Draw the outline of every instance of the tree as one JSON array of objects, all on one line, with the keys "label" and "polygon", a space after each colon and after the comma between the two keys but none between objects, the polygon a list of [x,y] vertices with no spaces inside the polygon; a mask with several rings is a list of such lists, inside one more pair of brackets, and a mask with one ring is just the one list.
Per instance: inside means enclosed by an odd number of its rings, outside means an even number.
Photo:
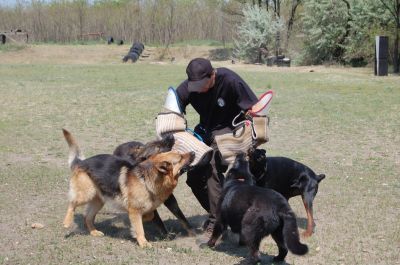
[{"label": "tree", "polygon": [[275,38],[278,32],[282,31],[283,25],[281,20],[276,18],[269,12],[264,9],[262,9],[257,5],[245,5],[243,11],[244,19],[238,28],[238,37],[235,41],[235,55],[253,62],[261,62],[261,49],[269,51],[273,48],[276,40]]},{"label": "tree", "polygon": [[309,0],[305,2],[304,7],[305,11],[303,19],[304,27],[304,33],[306,37],[304,44],[304,48],[302,62],[306,64],[320,64],[329,61],[342,61],[343,57],[345,41],[349,33],[349,22],[351,18],[347,1],[339,1],[341,2],[326,0]]}]

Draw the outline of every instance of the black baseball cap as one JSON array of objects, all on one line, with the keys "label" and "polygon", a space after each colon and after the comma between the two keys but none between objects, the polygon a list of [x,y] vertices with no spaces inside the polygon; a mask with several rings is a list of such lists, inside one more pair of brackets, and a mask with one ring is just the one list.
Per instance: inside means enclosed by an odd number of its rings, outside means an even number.
[{"label": "black baseball cap", "polygon": [[202,58],[196,58],[192,60],[191,60],[188,65],[186,69],[186,71],[188,78],[188,91],[191,92],[201,92],[201,90],[204,86],[210,79],[211,76],[213,72],[213,68],[210,61],[206,59]]}]

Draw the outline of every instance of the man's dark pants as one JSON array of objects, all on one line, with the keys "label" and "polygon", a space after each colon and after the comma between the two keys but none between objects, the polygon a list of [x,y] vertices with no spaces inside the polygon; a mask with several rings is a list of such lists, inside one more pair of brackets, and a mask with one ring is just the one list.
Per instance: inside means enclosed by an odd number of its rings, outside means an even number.
[{"label": "man's dark pants", "polygon": [[[214,150],[212,159],[211,159],[210,163],[200,167],[197,167],[187,173],[187,179],[186,184],[191,188],[193,193],[201,205],[209,214],[209,220],[211,223],[215,223],[216,214],[218,201],[219,200],[222,189],[224,178],[223,172],[226,170],[226,166],[222,166],[218,150],[217,145],[214,140],[210,146]],[[227,128],[216,132],[212,134],[215,135],[231,132],[231,130]]]}]

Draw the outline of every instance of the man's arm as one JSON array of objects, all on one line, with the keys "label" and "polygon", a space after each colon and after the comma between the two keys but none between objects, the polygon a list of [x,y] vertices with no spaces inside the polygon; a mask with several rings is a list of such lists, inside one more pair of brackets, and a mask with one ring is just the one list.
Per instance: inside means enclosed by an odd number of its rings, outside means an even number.
[{"label": "man's arm", "polygon": [[188,89],[188,80],[185,80],[180,84],[176,90],[178,98],[179,103],[182,110],[185,115],[186,113],[186,107],[189,103],[189,93],[187,87]]},{"label": "man's arm", "polygon": [[258,102],[258,98],[257,97],[244,80],[243,80],[238,76],[233,83],[234,83],[235,90],[237,95],[237,103],[240,108],[244,111],[250,110],[252,106]]}]

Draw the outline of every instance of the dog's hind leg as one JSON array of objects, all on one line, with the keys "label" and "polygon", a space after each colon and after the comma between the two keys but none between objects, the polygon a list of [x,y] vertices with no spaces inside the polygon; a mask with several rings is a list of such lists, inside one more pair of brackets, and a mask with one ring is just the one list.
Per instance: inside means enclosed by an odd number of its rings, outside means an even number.
[{"label": "dog's hind leg", "polygon": [[285,242],[283,237],[282,228],[283,228],[281,224],[271,235],[278,247],[279,251],[278,255],[273,258],[273,261],[276,262],[283,261],[287,255],[288,251],[287,246],[286,248]]},{"label": "dog's hind leg", "polygon": [[85,204],[93,200],[97,192],[95,187],[89,176],[84,172],[75,172],[71,178],[70,182],[69,197],[69,204],[65,218],[63,224],[65,228],[69,228],[73,222],[75,210],[77,207]]},{"label": "dog's hind leg", "polygon": [[252,261],[256,263],[260,261],[260,255],[259,248],[261,241],[265,235],[264,228],[264,222],[262,218],[259,214],[257,210],[253,208],[249,208],[244,216],[242,220],[242,227],[240,235],[241,240],[247,245],[250,250],[251,257]]},{"label": "dog's hind leg", "polygon": [[102,207],[103,207],[104,203],[97,195],[93,200],[88,203],[86,210],[85,219],[85,223],[87,228],[92,236],[105,236],[102,232],[97,230],[94,226],[94,222],[96,214],[99,212]]},{"label": "dog's hind leg", "polygon": [[306,237],[308,237],[312,235],[315,223],[314,224],[313,213],[313,198],[308,194],[303,194],[302,197],[303,202],[307,215],[307,226],[306,231],[303,232],[303,236]]},{"label": "dog's hind leg", "polygon": [[76,202],[72,201],[71,201],[68,206],[67,212],[65,217],[63,223],[64,228],[69,228],[71,225],[73,221],[74,215],[75,210],[77,206],[78,206]]}]

